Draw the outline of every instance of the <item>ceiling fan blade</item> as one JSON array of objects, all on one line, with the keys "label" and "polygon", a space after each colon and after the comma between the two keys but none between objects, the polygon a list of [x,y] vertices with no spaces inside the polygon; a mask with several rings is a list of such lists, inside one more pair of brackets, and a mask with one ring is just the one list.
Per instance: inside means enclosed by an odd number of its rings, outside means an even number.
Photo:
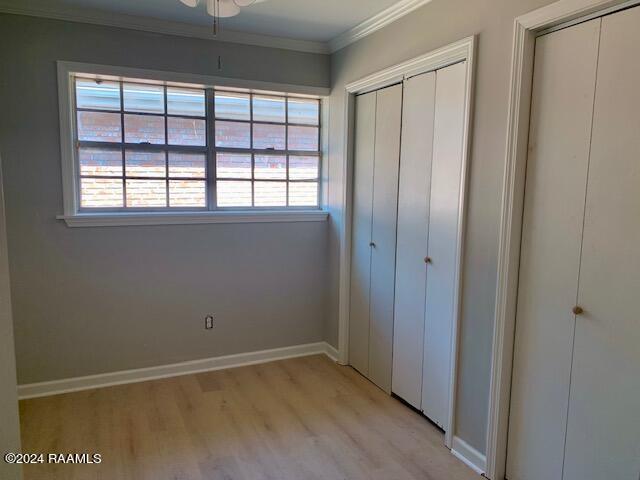
[{"label": "ceiling fan blade", "polygon": [[199,0],[180,0],[181,2],[187,6],[191,7],[195,7],[199,4]]}]

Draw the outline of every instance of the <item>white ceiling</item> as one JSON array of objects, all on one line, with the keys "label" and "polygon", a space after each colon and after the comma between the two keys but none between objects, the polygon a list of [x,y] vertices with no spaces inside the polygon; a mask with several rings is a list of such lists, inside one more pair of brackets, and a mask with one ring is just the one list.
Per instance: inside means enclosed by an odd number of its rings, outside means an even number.
[{"label": "white ceiling", "polygon": [[[339,35],[398,2],[398,0],[269,0],[243,9],[238,16],[223,20],[223,29],[249,33],[311,41],[327,42]],[[62,7],[83,9],[88,8],[110,12],[181,22],[201,26],[211,25],[212,19],[206,13],[203,0],[198,8],[190,8],[184,5],[178,0],[48,0],[48,5],[56,4]],[[22,0],[22,2],[29,4],[29,0]]]}]

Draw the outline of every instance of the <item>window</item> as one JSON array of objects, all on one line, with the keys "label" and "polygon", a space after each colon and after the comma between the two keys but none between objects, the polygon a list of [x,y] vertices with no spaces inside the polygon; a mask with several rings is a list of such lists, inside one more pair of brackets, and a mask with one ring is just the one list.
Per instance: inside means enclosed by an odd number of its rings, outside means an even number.
[{"label": "window", "polygon": [[273,94],[216,89],[214,97],[214,112],[216,192],[216,206],[221,207],[301,207],[318,205],[318,185],[320,162],[320,127],[319,122],[320,108],[319,99],[302,98]]},{"label": "window", "polygon": [[203,211],[229,209],[276,209],[317,208],[319,204],[320,138],[320,100],[316,98],[238,89],[209,88],[132,79],[98,79],[76,74],[72,79],[75,95],[75,151],[77,178],[78,211],[82,213],[133,211]]}]

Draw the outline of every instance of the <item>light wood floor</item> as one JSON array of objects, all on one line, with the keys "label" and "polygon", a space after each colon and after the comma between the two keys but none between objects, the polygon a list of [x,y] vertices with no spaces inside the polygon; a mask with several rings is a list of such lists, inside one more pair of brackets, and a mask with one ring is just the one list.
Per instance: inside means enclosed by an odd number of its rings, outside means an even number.
[{"label": "light wood floor", "polygon": [[338,366],[324,356],[313,356],[251,366],[21,401],[23,452],[101,452],[104,461],[98,465],[37,465],[25,467],[25,479],[104,480],[227,480],[304,480],[325,479],[402,480],[406,479],[461,480],[480,478],[454,457],[443,445],[443,435],[424,418],[377,388],[349,367]]}]

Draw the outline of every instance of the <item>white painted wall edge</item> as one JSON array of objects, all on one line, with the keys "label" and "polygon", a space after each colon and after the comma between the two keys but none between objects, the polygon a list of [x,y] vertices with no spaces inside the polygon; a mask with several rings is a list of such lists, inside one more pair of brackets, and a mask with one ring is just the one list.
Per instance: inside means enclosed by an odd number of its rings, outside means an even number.
[{"label": "white painted wall edge", "polygon": [[123,384],[134,383],[195,373],[232,368],[286,359],[320,354],[324,354],[334,361],[338,358],[336,349],[325,342],[314,343],[236,354],[202,359],[172,364],[135,369],[35,383],[18,385],[18,399],[24,399],[40,397]]},{"label": "white painted wall edge", "polygon": [[486,468],[486,457],[459,437],[454,436],[453,439],[451,451],[453,455],[464,463],[473,470],[480,475],[484,475]]}]

